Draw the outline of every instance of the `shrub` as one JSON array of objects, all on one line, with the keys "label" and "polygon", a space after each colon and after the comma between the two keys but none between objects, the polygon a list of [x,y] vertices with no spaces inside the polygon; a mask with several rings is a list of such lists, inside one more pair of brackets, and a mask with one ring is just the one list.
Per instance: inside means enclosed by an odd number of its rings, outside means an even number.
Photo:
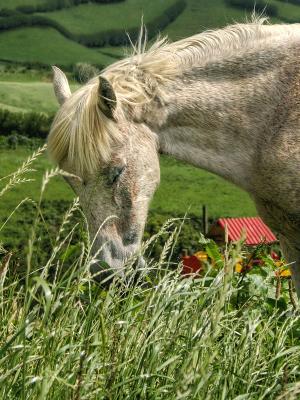
[{"label": "shrub", "polygon": [[255,10],[259,12],[264,12],[268,15],[274,17],[278,15],[278,10],[276,5],[274,4],[269,4],[267,1],[263,0],[256,0],[258,1],[250,0],[225,0],[228,5],[237,7],[245,9],[251,11]]},{"label": "shrub", "polygon": [[12,131],[10,135],[6,136],[0,136],[0,148],[3,149],[15,149],[20,146],[23,146],[30,149],[35,149],[39,147],[43,144],[44,140],[45,139],[36,138],[32,138],[22,135],[18,134],[16,131]]},{"label": "shrub", "polygon": [[17,14],[17,11],[10,9],[2,8],[4,9],[0,9],[0,16],[3,17],[9,17],[13,16]]},{"label": "shrub", "polygon": [[300,0],[279,0],[279,1],[287,3],[295,4],[296,5],[300,5]]},{"label": "shrub", "polygon": [[36,12],[48,12],[58,10],[71,7],[90,2],[107,4],[109,3],[113,3],[125,1],[126,0],[49,0],[41,4],[33,5],[23,5],[16,7],[16,11],[21,13],[28,14],[32,14]]},{"label": "shrub", "polygon": [[87,63],[76,63],[73,68],[73,76],[74,78],[78,83],[83,84],[87,82],[92,78],[99,74],[100,70],[96,67]]},{"label": "shrub", "polygon": [[0,135],[7,136],[11,135],[12,132],[28,137],[46,138],[49,131],[50,127],[53,117],[42,113],[37,113],[33,112],[27,113],[14,113],[9,111],[5,109],[0,109]]}]

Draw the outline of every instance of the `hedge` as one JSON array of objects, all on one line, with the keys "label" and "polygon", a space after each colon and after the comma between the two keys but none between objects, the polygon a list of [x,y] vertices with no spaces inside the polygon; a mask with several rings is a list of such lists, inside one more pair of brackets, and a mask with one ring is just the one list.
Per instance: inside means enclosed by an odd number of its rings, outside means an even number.
[{"label": "hedge", "polygon": [[42,139],[34,137],[34,138],[21,135],[13,131],[12,131],[11,135],[5,136],[1,136],[0,134],[0,149],[16,149],[21,146],[30,149],[36,149],[44,144],[44,139]]},{"label": "hedge", "polygon": [[268,15],[272,17],[278,16],[278,11],[277,6],[273,4],[269,4],[267,1],[263,0],[225,0],[225,1],[228,5],[245,9],[251,11],[255,10],[254,9],[258,12],[264,12]]},{"label": "hedge", "polygon": [[16,15],[17,13],[32,14],[38,12],[49,12],[63,9],[68,8],[82,4],[88,3],[90,2],[104,4],[122,2],[126,0],[49,0],[43,4],[33,5],[22,5],[17,7],[13,10],[4,8],[0,9],[0,16],[6,16]]},{"label": "hedge", "polygon": [[30,112],[26,113],[17,113],[11,112],[5,109],[0,109],[0,135],[7,136],[14,134],[20,135],[33,138],[41,138],[45,139],[47,136],[53,119],[53,115],[48,115],[41,113]]},{"label": "hedge", "polygon": [[[94,47],[117,46],[130,44],[128,37],[122,29],[115,29],[107,31],[84,35],[85,34],[74,34],[68,30],[59,23],[44,16],[36,15],[29,15],[22,13],[17,13],[0,20],[0,31],[8,30],[20,27],[43,26],[52,27],[69,39],[77,42],[88,47]],[[147,25],[148,34],[149,38],[156,36],[157,32],[165,28],[166,26],[177,18],[185,8],[186,4],[185,0],[176,0],[178,1],[164,11],[163,14],[150,21]],[[140,26],[126,30],[132,40],[136,40],[140,30]]]},{"label": "hedge", "polygon": [[290,3],[297,5],[300,5],[300,0],[280,0],[281,2]]}]

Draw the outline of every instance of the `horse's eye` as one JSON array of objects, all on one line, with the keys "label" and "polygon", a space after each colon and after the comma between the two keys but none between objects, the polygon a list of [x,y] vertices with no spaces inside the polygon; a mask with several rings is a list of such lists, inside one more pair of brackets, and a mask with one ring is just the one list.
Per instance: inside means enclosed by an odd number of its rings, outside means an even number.
[{"label": "horse's eye", "polygon": [[110,184],[112,184],[116,183],[119,178],[122,174],[125,168],[125,166],[121,166],[119,167],[114,167],[109,170],[109,180]]}]

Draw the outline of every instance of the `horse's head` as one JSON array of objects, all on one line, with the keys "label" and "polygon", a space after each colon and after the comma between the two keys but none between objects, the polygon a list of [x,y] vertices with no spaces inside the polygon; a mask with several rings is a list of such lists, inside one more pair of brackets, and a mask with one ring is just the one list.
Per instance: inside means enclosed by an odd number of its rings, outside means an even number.
[{"label": "horse's head", "polygon": [[[72,94],[66,77],[59,69],[54,67],[54,87],[57,98],[61,106],[54,120],[48,139],[48,146],[51,157],[57,162],[62,169],[68,172],[67,181],[78,196],[89,226],[90,238],[94,241],[93,252],[98,252],[97,259],[105,262],[113,269],[120,270],[125,259],[139,250],[141,240],[146,220],[149,203],[159,182],[159,166],[156,137],[144,124],[137,124],[125,116],[117,95],[109,81],[101,76],[93,79],[87,84]],[[94,265],[91,272],[97,272],[98,266]]]}]

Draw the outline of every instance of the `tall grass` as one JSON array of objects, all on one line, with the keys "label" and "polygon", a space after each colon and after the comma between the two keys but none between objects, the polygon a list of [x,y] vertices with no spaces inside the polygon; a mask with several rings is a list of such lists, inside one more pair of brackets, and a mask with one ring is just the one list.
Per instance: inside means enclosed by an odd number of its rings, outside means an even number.
[{"label": "tall grass", "polygon": [[229,245],[225,252],[225,257],[218,260],[219,268],[209,266],[204,276],[183,279],[180,272],[181,266],[172,264],[171,256],[180,228],[177,221],[168,221],[155,236],[142,246],[141,252],[146,254],[155,240],[162,234],[169,236],[159,260],[148,259],[147,267],[139,271],[134,270],[134,256],[124,264],[124,277],[115,276],[110,286],[105,289],[93,280],[88,269],[94,260],[88,235],[82,231],[75,250],[70,243],[73,235],[82,228],[70,224],[70,217],[79,207],[76,199],[70,206],[55,236],[51,238],[52,250],[46,263],[36,264],[33,254],[38,251],[39,239],[35,233],[36,224],[42,217],[41,201],[45,188],[60,171],[54,170],[45,174],[32,232],[28,240],[27,271],[22,274],[14,272],[11,254],[3,242],[0,269],[0,399],[232,399],[298,399],[300,391],[300,319],[289,302],[287,284],[283,284],[281,297],[275,295],[274,272],[270,266],[262,268],[263,273],[248,274],[242,277],[234,272],[235,263],[242,253],[241,244]]}]

